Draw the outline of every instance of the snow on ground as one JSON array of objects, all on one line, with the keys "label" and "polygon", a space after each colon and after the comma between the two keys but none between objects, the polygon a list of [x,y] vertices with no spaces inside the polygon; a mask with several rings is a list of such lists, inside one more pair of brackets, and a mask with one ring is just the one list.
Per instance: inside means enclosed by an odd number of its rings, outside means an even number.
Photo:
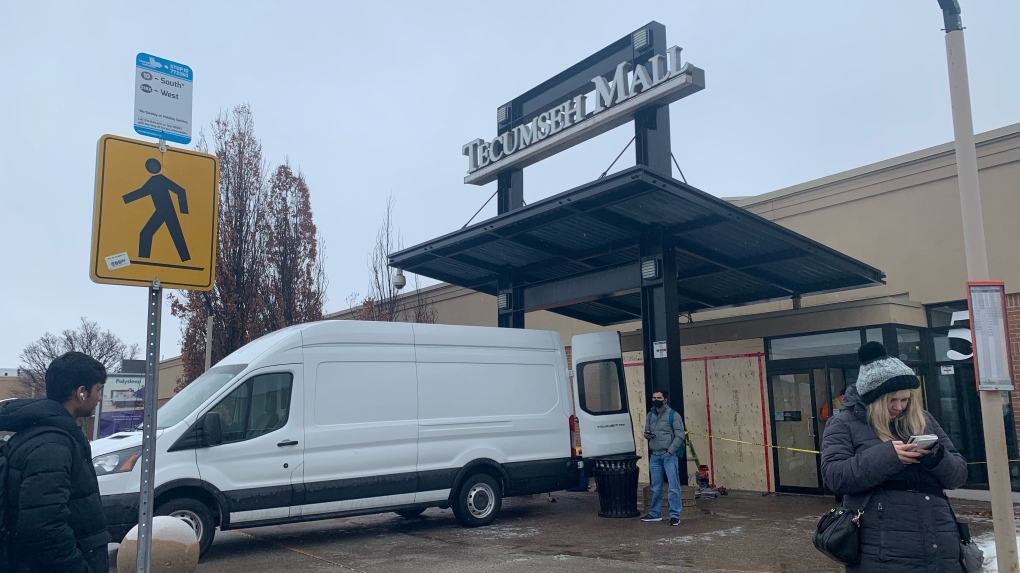
[{"label": "snow on ground", "polygon": [[[984,564],[983,573],[998,573],[993,533],[992,531],[987,533],[973,538],[973,540],[984,553]],[[1018,535],[1018,545],[1020,545],[1020,535]]]}]

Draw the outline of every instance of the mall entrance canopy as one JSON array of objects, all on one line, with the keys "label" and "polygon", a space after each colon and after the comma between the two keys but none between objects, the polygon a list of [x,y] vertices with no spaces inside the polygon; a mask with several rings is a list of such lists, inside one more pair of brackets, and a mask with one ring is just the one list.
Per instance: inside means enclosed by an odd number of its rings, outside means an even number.
[{"label": "mall entrance canopy", "polygon": [[[675,310],[678,314],[883,284],[883,272],[734,205],[640,165],[394,254],[391,265],[414,273],[497,296],[501,314],[546,310],[603,326],[642,320],[641,289],[648,276],[654,281],[667,273],[675,283]],[[641,246],[659,243],[673,255],[664,260],[660,254],[641,255]],[[500,282],[513,283],[513,290],[501,291]]]},{"label": "mall entrance canopy", "polygon": [[[654,390],[669,390],[671,406],[684,415],[680,352],[680,314],[789,297],[799,304],[800,296],[883,284],[883,272],[672,178],[669,104],[705,89],[705,71],[681,59],[681,47],[667,47],[665,26],[652,21],[496,109],[496,136],[488,141],[478,138],[462,146],[469,165],[464,183],[478,185],[497,182],[497,217],[392,254],[390,266],[497,296],[498,326],[524,329],[527,311],[546,310],[601,325],[641,320],[646,402]],[[526,206],[523,199],[523,169],[530,165],[628,122],[634,123],[635,166]],[[686,464],[681,464],[681,483],[687,483]]]}]

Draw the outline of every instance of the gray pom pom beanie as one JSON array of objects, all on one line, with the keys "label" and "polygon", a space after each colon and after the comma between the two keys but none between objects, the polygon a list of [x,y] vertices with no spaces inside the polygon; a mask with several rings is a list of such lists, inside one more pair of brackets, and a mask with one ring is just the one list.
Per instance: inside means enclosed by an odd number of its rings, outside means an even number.
[{"label": "gray pom pom beanie", "polygon": [[869,404],[885,394],[905,389],[913,390],[920,387],[920,382],[912,369],[897,358],[889,357],[883,345],[877,342],[868,342],[859,349],[858,356],[861,362],[861,366],[856,385],[857,392],[864,403]]}]

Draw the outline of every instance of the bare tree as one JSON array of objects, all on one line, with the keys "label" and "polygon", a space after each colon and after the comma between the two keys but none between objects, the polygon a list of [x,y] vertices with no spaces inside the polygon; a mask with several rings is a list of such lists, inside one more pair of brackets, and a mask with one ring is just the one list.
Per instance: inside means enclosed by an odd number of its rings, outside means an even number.
[{"label": "bare tree", "polygon": [[326,279],[323,269],[323,257],[312,216],[307,185],[301,173],[295,174],[287,164],[280,166],[270,179],[270,168],[263,155],[261,142],[255,135],[253,113],[247,104],[234,107],[229,113],[221,112],[211,125],[211,144],[202,133],[197,147],[202,151],[214,153],[220,160],[220,203],[218,248],[215,287],[208,295],[214,316],[213,341],[206,341],[207,308],[200,293],[192,291],[170,297],[172,313],[182,320],[182,357],[184,371],[176,386],[178,391],[203,373],[206,345],[211,344],[214,363],[250,341],[280,327],[321,317],[325,296]]},{"label": "bare tree", "polygon": [[75,351],[87,354],[103,364],[109,372],[119,372],[123,360],[137,358],[141,351],[137,344],[127,345],[117,336],[109,330],[103,331],[97,322],[81,317],[78,329],[65,329],[58,335],[47,332],[37,340],[29,344],[20,354],[19,377],[26,395],[37,396],[45,395],[44,373],[53,360],[67,352]]},{"label": "bare tree", "polygon": [[[237,105],[229,112],[222,112],[211,124],[211,145],[202,132],[197,147],[200,151],[215,153],[220,163],[219,230],[215,289],[208,294],[215,314],[214,339],[211,343],[214,362],[264,333],[262,319],[264,302],[262,298],[267,255],[268,224],[265,214],[268,197],[267,175],[269,168],[263,157],[261,142],[255,136],[253,115],[249,105]],[[201,374],[204,367],[207,310],[198,291],[189,291],[180,296],[171,295],[171,311],[182,321],[182,357],[184,371],[178,385],[178,390]]]},{"label": "bare tree", "polygon": [[269,183],[269,221],[270,231],[268,245],[269,264],[264,308],[266,329],[272,331],[287,326],[321,319],[325,302],[327,282],[318,232],[313,220],[309,190],[302,172],[295,173],[286,161],[276,169]]},{"label": "bare tree", "polygon": [[420,323],[437,323],[438,313],[420,286],[419,276],[414,275],[414,291],[401,296],[393,281],[397,270],[389,265],[390,255],[403,247],[398,230],[394,228],[393,219],[395,200],[391,194],[387,199],[383,219],[377,234],[375,245],[368,257],[369,281],[368,295],[359,302],[357,293],[347,298],[350,307],[354,309],[354,317],[359,320],[415,322]]}]

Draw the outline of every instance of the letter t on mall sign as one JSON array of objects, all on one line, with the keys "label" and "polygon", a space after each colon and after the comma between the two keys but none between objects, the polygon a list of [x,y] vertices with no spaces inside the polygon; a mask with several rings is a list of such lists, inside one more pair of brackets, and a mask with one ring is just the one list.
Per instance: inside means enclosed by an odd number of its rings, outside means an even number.
[{"label": "letter t on mall sign", "polygon": [[171,149],[161,152],[158,144],[105,134],[98,142],[96,184],[90,277],[97,283],[140,286],[151,286],[156,279],[163,287],[187,290],[209,291],[213,289],[218,238],[218,160],[215,156],[187,150]]}]

